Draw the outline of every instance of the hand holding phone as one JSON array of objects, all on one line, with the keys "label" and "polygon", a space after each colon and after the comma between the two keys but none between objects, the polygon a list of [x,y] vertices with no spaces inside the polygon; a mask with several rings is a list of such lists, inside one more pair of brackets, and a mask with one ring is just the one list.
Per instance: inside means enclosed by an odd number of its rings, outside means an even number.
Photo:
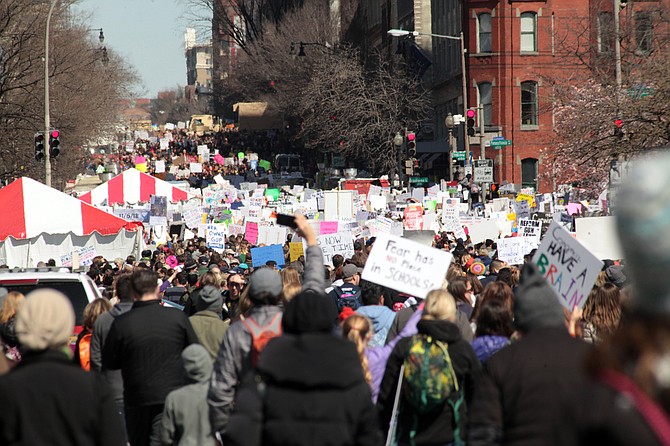
[{"label": "hand holding phone", "polygon": [[284,214],[277,214],[277,224],[283,226],[289,227],[293,229],[297,229],[298,227],[295,220],[295,217],[293,216],[288,215]]}]

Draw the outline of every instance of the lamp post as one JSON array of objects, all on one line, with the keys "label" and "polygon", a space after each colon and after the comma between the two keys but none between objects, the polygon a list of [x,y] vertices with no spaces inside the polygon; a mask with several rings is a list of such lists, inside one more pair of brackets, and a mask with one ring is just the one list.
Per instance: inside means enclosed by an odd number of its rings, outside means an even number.
[{"label": "lamp post", "polygon": [[49,84],[49,39],[51,18],[57,2],[57,0],[50,0],[50,7],[48,13],[46,22],[45,39],[44,74],[45,83],[44,100],[44,104],[45,152],[45,184],[50,187],[51,185],[51,171],[50,148],[49,136],[50,132]]},{"label": "lamp post", "polygon": [[[334,50],[334,46],[327,42],[326,43],[314,42],[305,42],[302,41],[298,42],[291,42],[289,54],[294,57],[306,57],[305,48],[307,46],[319,46],[327,49],[328,50]],[[295,48],[297,44],[299,48],[298,54],[295,53]]]},{"label": "lamp post", "polygon": [[[462,72],[462,84],[463,106],[463,116],[466,115],[468,106],[467,93],[467,81],[465,59],[466,50],[464,43],[464,35],[461,31],[459,36],[454,36],[426,33],[421,33],[416,31],[412,31],[396,29],[390,29],[386,33],[393,37],[405,37],[428,36],[437,38],[441,38],[460,41]],[[470,141],[466,131],[465,136],[465,144],[466,156],[465,167],[470,160]]]},{"label": "lamp post", "polygon": [[398,131],[393,139],[393,144],[396,148],[397,164],[399,187],[403,188],[402,187],[403,171],[403,150],[402,150],[405,140],[405,139]]},{"label": "lamp post", "polygon": [[455,121],[453,117],[452,113],[448,113],[447,117],[445,119],[445,125],[448,129],[449,151],[448,156],[449,176],[448,174],[449,181],[453,181],[453,153],[455,145],[453,135],[453,129],[455,126]]}]

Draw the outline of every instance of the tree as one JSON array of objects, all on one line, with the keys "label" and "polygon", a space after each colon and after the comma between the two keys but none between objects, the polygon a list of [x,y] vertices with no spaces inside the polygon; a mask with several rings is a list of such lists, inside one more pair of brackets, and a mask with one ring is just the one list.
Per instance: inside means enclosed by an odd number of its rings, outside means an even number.
[{"label": "tree", "polygon": [[[82,170],[81,155],[77,148],[100,135],[112,133],[117,122],[120,109],[119,99],[129,94],[129,88],[136,80],[136,76],[112,50],[107,52],[108,64],[104,63],[104,53],[86,25],[66,10],[67,4],[61,4],[55,11],[52,19],[50,37],[50,102],[52,127],[61,130],[63,151],[53,163],[54,185],[62,185]],[[0,137],[4,143],[0,146],[0,179],[6,180],[21,176],[31,176],[40,180],[44,179],[44,165],[33,160],[33,133],[43,131],[44,121],[44,32],[47,3],[36,3],[30,0],[2,0],[0,11],[0,45],[2,52],[0,86]]]},{"label": "tree", "polygon": [[[646,5],[641,13],[653,19],[653,36],[644,35],[634,21],[623,22],[621,34],[622,48],[622,86],[618,93],[614,77],[615,60],[613,52],[608,47],[602,48],[602,39],[596,43],[587,40],[588,33],[574,33],[585,37],[583,42],[571,45],[573,52],[578,55],[588,69],[585,76],[550,79],[554,86],[554,106],[557,137],[556,146],[547,148],[544,154],[555,166],[547,172],[558,183],[576,183],[591,190],[591,195],[597,195],[606,186],[611,160],[621,157],[629,157],[670,144],[670,80],[667,74],[670,69],[670,60],[668,52],[668,17],[669,9],[666,1],[653,5]],[[618,130],[614,123],[618,118],[623,126]],[[628,15],[636,17],[630,10]],[[596,12],[591,18],[599,16]]]}]

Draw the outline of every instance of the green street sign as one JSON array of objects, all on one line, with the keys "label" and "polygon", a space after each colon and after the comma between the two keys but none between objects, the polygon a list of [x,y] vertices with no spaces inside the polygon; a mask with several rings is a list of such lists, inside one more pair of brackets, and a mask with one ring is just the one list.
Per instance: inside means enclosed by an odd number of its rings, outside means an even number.
[{"label": "green street sign", "polygon": [[490,141],[490,146],[493,147],[497,147],[508,146],[512,145],[512,141],[511,140],[501,139],[495,139]]},{"label": "green street sign", "polygon": [[466,157],[466,152],[464,151],[454,151],[456,152],[452,152],[452,159],[464,161]]},{"label": "green street sign", "polygon": [[411,177],[410,176],[409,181],[411,184],[416,183],[428,183],[429,181],[428,177]]}]

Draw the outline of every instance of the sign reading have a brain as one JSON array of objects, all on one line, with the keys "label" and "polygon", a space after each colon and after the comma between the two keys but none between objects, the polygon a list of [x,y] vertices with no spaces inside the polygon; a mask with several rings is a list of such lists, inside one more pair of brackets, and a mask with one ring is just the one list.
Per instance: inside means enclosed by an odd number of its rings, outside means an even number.
[{"label": "sign reading have a brain", "polygon": [[602,262],[589,251],[567,231],[554,221],[549,227],[533,259],[539,271],[556,294],[561,304],[570,311],[576,306],[582,308],[595,281],[601,270]]},{"label": "sign reading have a brain", "polygon": [[376,283],[419,298],[425,298],[428,292],[441,288],[453,256],[448,252],[425,246],[415,242],[388,234],[379,234],[371,251],[362,274],[363,279]]}]

